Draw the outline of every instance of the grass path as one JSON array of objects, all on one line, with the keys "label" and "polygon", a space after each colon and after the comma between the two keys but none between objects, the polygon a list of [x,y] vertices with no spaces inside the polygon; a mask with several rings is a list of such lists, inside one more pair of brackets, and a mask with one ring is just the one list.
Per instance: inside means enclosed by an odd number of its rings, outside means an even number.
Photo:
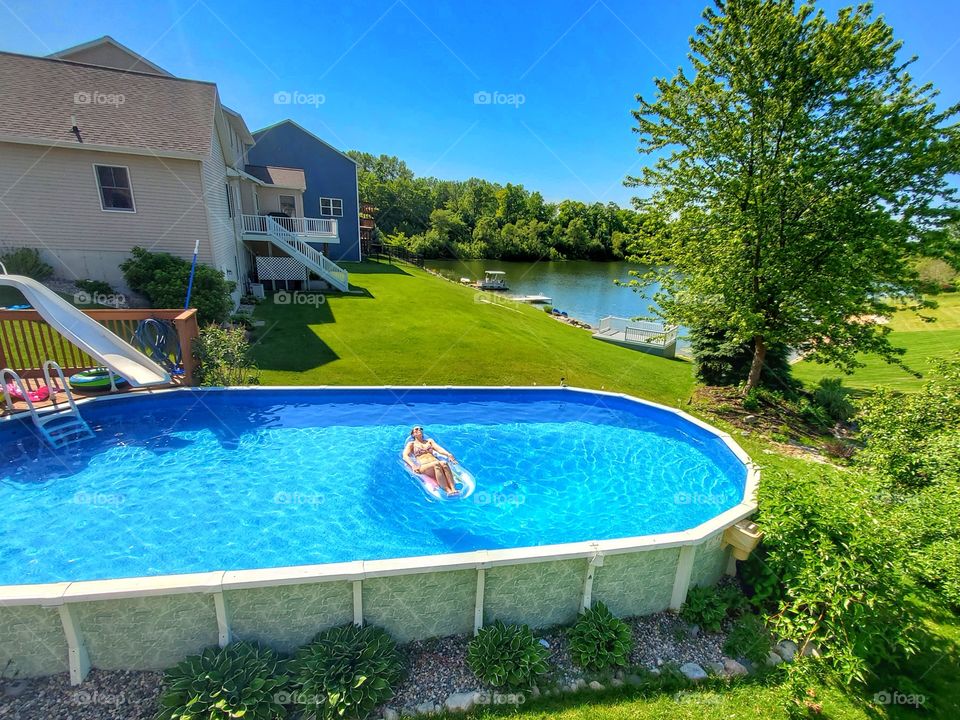
[{"label": "grass path", "polygon": [[[931,369],[935,360],[960,350],[960,292],[937,296],[938,308],[920,312],[902,311],[895,314],[890,323],[892,331],[891,340],[894,345],[906,349],[904,360],[909,368],[923,374]],[[862,356],[865,367],[856,370],[851,376],[844,376],[835,368],[805,361],[793,365],[794,375],[810,387],[824,377],[842,377],[845,385],[861,390],[868,390],[880,385],[905,392],[917,390],[924,382],[922,378],[918,378],[898,366],[891,365],[874,356]]]}]

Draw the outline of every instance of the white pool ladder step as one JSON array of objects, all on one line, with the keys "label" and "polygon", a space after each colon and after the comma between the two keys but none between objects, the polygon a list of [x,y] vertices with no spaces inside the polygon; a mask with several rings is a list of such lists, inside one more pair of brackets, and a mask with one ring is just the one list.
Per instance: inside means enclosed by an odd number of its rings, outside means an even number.
[{"label": "white pool ladder step", "polygon": [[[94,437],[94,433],[80,414],[61,367],[51,359],[43,364],[44,381],[51,390],[51,397],[57,410],[40,415],[30,397],[22,379],[14,370],[7,368],[0,370],[0,381],[8,410],[13,410],[13,400],[7,388],[8,377],[16,385],[28,406],[32,421],[48,444],[55,449],[63,448],[70,443]],[[66,395],[67,407],[61,410],[54,391],[55,387]],[[55,371],[60,382],[58,387],[52,384],[51,370]]]}]

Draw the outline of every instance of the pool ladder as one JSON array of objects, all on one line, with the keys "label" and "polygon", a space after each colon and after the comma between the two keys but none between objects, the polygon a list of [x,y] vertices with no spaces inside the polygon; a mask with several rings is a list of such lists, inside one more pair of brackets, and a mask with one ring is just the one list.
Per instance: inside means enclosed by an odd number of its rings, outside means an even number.
[{"label": "pool ladder", "polygon": [[[52,412],[40,415],[31,399],[22,379],[14,370],[7,368],[0,370],[0,382],[8,411],[13,411],[13,400],[7,387],[8,378],[13,381],[27,404],[33,423],[49,445],[55,449],[60,449],[71,443],[90,438],[94,435],[88,424],[81,416],[61,367],[54,360],[49,360],[43,364],[43,374],[46,385],[50,390],[50,397],[56,410]],[[68,406],[60,410],[56,394],[59,390],[65,394]],[[59,387],[52,385],[51,370],[55,371],[60,381]]]}]

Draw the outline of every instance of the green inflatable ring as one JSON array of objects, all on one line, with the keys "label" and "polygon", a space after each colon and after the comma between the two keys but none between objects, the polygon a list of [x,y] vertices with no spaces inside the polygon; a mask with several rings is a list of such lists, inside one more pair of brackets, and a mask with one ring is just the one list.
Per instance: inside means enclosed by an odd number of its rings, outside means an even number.
[{"label": "green inflatable ring", "polygon": [[[72,389],[77,390],[86,391],[109,390],[111,386],[110,373],[109,369],[105,367],[97,367],[74,374],[69,379],[69,383]],[[127,381],[119,375],[114,375],[114,385],[119,388],[126,385]]]}]

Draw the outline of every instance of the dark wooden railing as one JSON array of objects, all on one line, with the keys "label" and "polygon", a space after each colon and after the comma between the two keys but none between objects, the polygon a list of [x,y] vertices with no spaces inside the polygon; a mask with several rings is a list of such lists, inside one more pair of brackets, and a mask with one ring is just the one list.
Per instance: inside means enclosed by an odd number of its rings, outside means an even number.
[{"label": "dark wooden railing", "polygon": [[409,263],[421,268],[424,268],[424,256],[418,253],[414,253],[405,247],[397,245],[371,243],[367,255],[368,259],[381,260],[385,260],[391,263],[395,261],[400,261]]},{"label": "dark wooden railing", "polygon": [[[42,377],[42,364],[48,360],[55,360],[68,376],[100,364],[67,340],[48,324],[36,310],[0,310],[0,367],[10,367],[26,380]],[[199,332],[195,309],[184,310],[164,309],[104,309],[82,311],[125,341],[130,342],[140,321],[150,318],[171,321],[177,333],[183,370],[180,382],[187,385],[194,384],[196,364],[192,349]]]}]

